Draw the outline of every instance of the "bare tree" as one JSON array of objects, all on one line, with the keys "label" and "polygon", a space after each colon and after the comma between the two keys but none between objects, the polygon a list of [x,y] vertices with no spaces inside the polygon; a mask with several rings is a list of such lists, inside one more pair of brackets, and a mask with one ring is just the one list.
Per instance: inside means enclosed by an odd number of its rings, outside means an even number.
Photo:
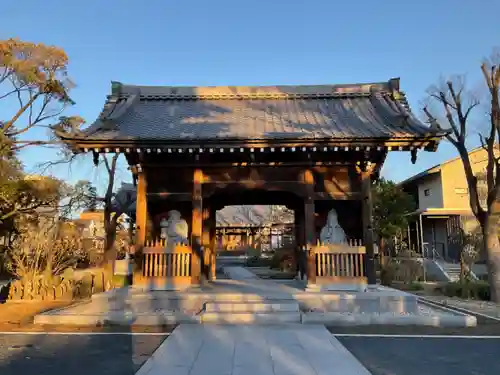
[{"label": "bare tree", "polygon": [[104,257],[103,262],[108,265],[115,260],[117,255],[117,250],[115,245],[118,226],[120,217],[128,212],[129,207],[133,204],[135,197],[135,191],[118,190],[117,193],[115,187],[118,159],[121,154],[117,153],[110,157],[101,154],[101,161],[104,165],[107,173],[106,190],[104,196],[98,199],[104,205],[104,226],[105,232]]},{"label": "bare tree", "polygon": [[[478,99],[467,100],[464,81],[449,80],[441,87],[435,87],[430,90],[430,99],[438,103],[444,116],[445,121],[438,121],[436,115],[429,107],[425,107],[424,111],[433,128],[450,129],[446,139],[456,148],[462,161],[468,185],[471,209],[479,223],[483,237],[483,246],[487,261],[488,273],[488,279],[491,291],[491,297],[493,301],[500,301],[500,244],[498,234],[498,226],[500,210],[500,164],[499,160],[500,122],[500,106],[499,102],[500,78],[500,67],[490,62],[484,62],[481,68],[489,95],[487,129],[479,134],[481,145],[487,155],[487,164],[485,173],[486,187],[479,186],[479,178],[474,172],[466,144],[467,138],[467,132],[471,130],[471,113],[480,103]],[[486,188],[486,202],[482,205],[481,196],[485,192],[481,190]]]}]

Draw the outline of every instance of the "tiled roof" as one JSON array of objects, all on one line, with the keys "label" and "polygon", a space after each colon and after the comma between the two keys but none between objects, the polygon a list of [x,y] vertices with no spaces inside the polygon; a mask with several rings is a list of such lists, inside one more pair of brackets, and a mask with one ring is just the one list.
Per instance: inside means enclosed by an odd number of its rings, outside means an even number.
[{"label": "tiled roof", "polygon": [[154,87],[125,85],[113,82],[112,91],[98,120],[83,133],[86,139],[132,140],[136,139],[149,140],[229,140],[247,139],[256,140],[283,139],[414,138],[426,137],[436,133],[410,113],[405,96],[399,90],[399,79],[394,79],[384,83],[344,85],[294,86],[242,87]]},{"label": "tiled roof", "polygon": [[253,206],[238,205],[234,206],[227,206],[222,209],[217,211],[216,216],[216,221],[218,226],[254,225],[255,226],[270,224],[274,222],[287,223],[293,223],[293,212],[281,208],[279,216],[273,217],[273,210],[272,206],[267,206],[255,205]]}]

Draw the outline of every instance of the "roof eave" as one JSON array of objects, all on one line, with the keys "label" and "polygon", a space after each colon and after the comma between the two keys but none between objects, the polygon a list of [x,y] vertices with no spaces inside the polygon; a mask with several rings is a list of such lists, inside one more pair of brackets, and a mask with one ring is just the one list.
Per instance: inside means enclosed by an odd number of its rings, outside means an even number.
[{"label": "roof eave", "polygon": [[426,135],[428,136],[389,138],[366,138],[362,137],[352,138],[303,138],[257,138],[251,139],[235,138],[187,139],[130,139],[124,138],[104,139],[79,136],[61,136],[62,141],[77,148],[86,148],[102,146],[107,147],[182,147],[184,146],[193,148],[200,147],[206,147],[212,145],[219,145],[250,147],[254,145],[260,145],[264,143],[270,146],[274,145],[285,146],[311,145],[315,144],[322,145],[340,145],[347,144],[368,145],[403,146],[412,146],[420,148],[429,148],[428,151],[434,151],[442,137],[439,135]]}]

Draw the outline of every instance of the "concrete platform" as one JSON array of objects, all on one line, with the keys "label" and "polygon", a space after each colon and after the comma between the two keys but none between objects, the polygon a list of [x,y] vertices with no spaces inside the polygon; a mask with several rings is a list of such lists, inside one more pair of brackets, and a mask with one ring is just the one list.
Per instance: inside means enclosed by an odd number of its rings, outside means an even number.
[{"label": "concrete platform", "polygon": [[468,326],[475,324],[472,317],[457,317],[452,314],[427,314],[423,317],[419,310],[418,297],[407,293],[384,287],[370,288],[363,292],[332,291],[322,292],[310,292],[294,284],[283,284],[268,280],[254,279],[251,273],[241,267],[228,267],[240,280],[218,280],[194,289],[190,288],[185,291],[153,291],[129,287],[94,295],[90,303],[41,314],[34,318],[37,324],[61,324],[90,325],[110,323],[115,324],[136,324],[153,325],[164,324],[217,322],[222,323],[294,322],[328,324],[406,324],[450,326]]},{"label": "concrete platform", "polygon": [[330,312],[311,312],[302,314],[302,324],[318,324],[344,326],[377,325],[413,325],[422,326],[445,327],[473,327],[477,326],[477,319],[473,316],[447,315],[439,315],[431,316],[412,314],[407,315],[385,314],[350,314]]}]

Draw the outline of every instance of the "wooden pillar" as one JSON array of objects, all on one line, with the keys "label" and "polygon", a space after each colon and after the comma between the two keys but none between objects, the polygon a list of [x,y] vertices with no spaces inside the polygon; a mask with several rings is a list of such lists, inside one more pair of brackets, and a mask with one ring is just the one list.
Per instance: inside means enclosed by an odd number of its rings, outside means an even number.
[{"label": "wooden pillar", "polygon": [[202,238],[203,258],[202,269],[205,280],[209,280],[210,276],[211,250],[210,247],[210,228],[209,224],[210,216],[210,209],[204,205],[202,212]]},{"label": "wooden pillar", "polygon": [[147,184],[146,177],[144,172],[139,172],[137,178],[136,203],[136,240],[135,242],[137,250],[142,250],[145,244],[146,239],[147,223]]},{"label": "wooden pillar", "polygon": [[304,202],[304,230],[305,228],[304,236],[307,253],[307,279],[308,284],[316,284],[316,255],[313,249],[316,244],[315,215],[314,192],[314,176],[311,170],[306,170],[304,173],[304,183],[306,187],[307,195]]},{"label": "wooden pillar", "polygon": [[192,212],[191,241],[192,252],[191,269],[191,280],[193,285],[199,285],[200,283],[201,264],[202,230],[202,193],[203,175],[202,170],[196,169],[193,174]]},{"label": "wooden pillar", "polygon": [[209,219],[210,249],[211,260],[210,265],[210,280],[216,280],[216,252],[217,248],[216,227],[216,212],[215,208],[210,210]]},{"label": "wooden pillar", "polygon": [[366,254],[364,258],[364,268],[367,281],[369,285],[376,285],[375,257],[374,246],[373,221],[373,209],[371,189],[371,176],[375,167],[375,164],[367,164],[360,167],[358,165],[357,170],[361,178],[362,202],[362,214],[363,236],[363,240],[366,251]]}]

